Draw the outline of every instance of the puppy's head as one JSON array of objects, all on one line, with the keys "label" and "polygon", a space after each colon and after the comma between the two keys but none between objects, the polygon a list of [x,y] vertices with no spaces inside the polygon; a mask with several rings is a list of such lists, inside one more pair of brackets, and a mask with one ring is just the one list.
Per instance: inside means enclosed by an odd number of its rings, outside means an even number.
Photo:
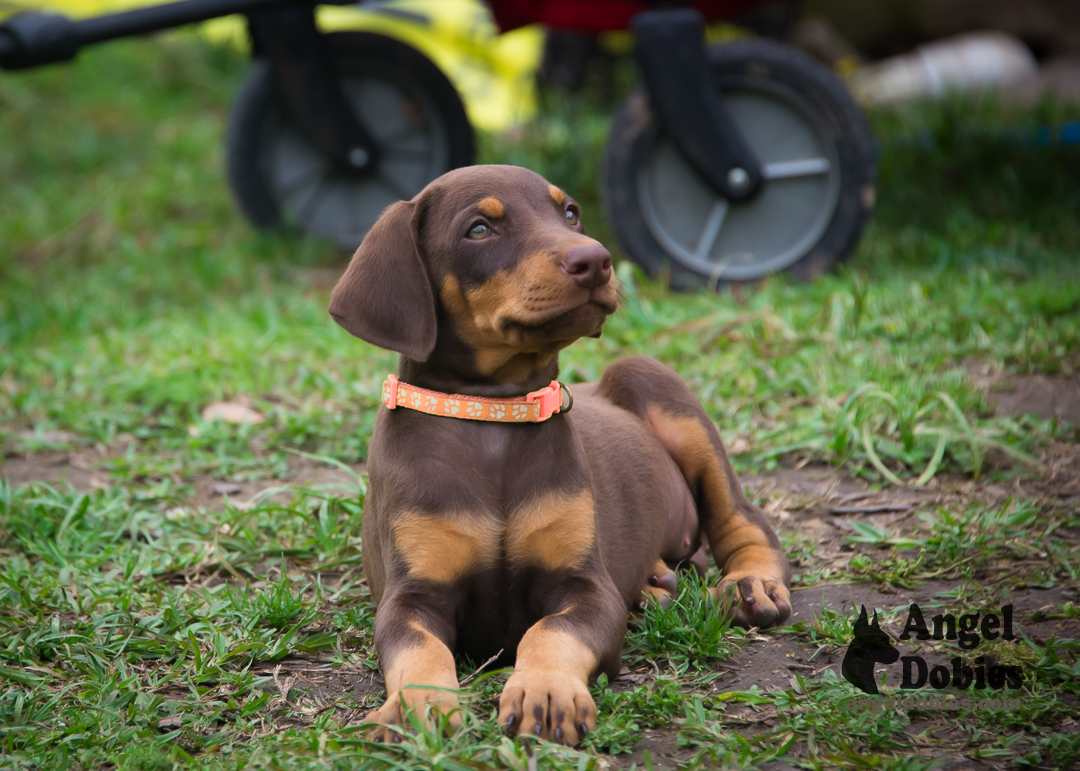
[{"label": "puppy's head", "polygon": [[433,182],[412,200],[392,205],[373,226],[331,295],[330,313],[341,326],[358,337],[422,363],[438,353],[468,359],[468,367],[480,378],[506,382],[546,365],[559,350],[582,336],[599,336],[606,317],[616,309],[616,283],[607,249],[584,234],[579,206],[563,192],[530,170],[507,166],[475,166],[451,171]]}]

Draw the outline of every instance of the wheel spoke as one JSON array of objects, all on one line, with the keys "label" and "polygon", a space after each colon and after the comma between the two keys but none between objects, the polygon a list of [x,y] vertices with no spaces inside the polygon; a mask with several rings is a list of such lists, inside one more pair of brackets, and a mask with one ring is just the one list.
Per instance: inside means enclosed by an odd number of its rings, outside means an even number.
[{"label": "wheel spoke", "polygon": [[384,170],[380,170],[379,177],[389,189],[393,195],[397,196],[400,200],[411,200],[415,194],[408,191],[405,186],[393,178]]},{"label": "wheel spoke", "polygon": [[278,193],[282,199],[289,198],[296,192],[316,180],[321,181],[327,174],[326,164],[321,162],[310,167],[303,172],[295,175],[287,181],[281,184],[278,188]]},{"label": "wheel spoke", "polygon": [[771,180],[827,174],[831,168],[830,160],[820,157],[799,160],[776,162],[762,165],[762,174],[765,180]]},{"label": "wheel spoke", "polygon": [[[348,89],[348,99],[358,120],[362,120],[366,116],[373,116],[375,121],[364,121],[366,127],[378,145],[384,148],[388,145],[407,139],[416,132],[417,128],[422,128],[423,118],[409,118],[402,114],[392,115],[378,109],[379,99],[372,92],[372,81],[366,78],[362,80],[354,81]],[[399,91],[396,96],[402,96]]]},{"label": "wheel spoke", "polygon": [[710,251],[715,243],[729,208],[729,204],[726,199],[719,199],[713,206],[705,223],[694,253],[694,257],[699,260],[706,260]]},{"label": "wheel spoke", "polygon": [[408,139],[416,135],[427,128],[425,120],[421,118],[413,121],[403,122],[386,133],[381,135],[376,134],[375,139],[384,146],[396,144]]},{"label": "wheel spoke", "polygon": [[310,223],[314,215],[317,215],[327,194],[329,193],[331,185],[324,177],[318,184],[311,196],[298,213],[297,217],[300,222],[305,224]]}]

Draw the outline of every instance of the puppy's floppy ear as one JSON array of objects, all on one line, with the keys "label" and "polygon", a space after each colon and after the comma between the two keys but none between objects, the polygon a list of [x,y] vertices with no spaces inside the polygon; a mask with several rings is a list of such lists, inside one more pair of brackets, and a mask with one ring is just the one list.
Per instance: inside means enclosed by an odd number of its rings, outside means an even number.
[{"label": "puppy's floppy ear", "polygon": [[350,333],[377,346],[401,353],[413,360],[424,361],[430,356],[436,342],[436,319],[434,295],[429,274],[420,256],[414,218],[417,205],[415,201],[403,201],[391,205],[381,216],[366,236],[331,295],[329,311],[337,323]]}]

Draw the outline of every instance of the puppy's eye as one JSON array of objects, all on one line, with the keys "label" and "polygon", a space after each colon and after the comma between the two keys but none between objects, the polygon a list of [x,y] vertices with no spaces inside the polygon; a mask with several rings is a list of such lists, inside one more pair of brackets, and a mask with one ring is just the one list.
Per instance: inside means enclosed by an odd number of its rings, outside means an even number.
[{"label": "puppy's eye", "polygon": [[568,208],[565,213],[565,217],[568,224],[572,226],[577,224],[579,220],[579,215],[577,211],[572,208]]},{"label": "puppy's eye", "polygon": [[491,228],[487,225],[483,223],[477,223],[471,227],[467,234],[467,238],[474,240],[481,240],[487,238],[491,233]]}]

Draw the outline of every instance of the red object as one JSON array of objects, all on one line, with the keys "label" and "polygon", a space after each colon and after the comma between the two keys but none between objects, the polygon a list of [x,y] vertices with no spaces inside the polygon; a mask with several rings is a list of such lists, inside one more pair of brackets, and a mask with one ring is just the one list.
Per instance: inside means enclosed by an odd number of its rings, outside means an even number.
[{"label": "red object", "polygon": [[555,413],[561,411],[562,398],[561,385],[558,381],[551,381],[549,386],[526,395],[526,402],[538,404],[538,421],[545,420]]},{"label": "red object", "polygon": [[[630,20],[639,13],[649,9],[649,3],[638,0],[488,0],[495,19],[503,32],[532,23],[541,23],[548,27],[565,31],[594,32],[621,30],[628,28]],[[762,0],[697,0],[687,5],[700,11],[708,22],[728,18],[758,4]]]}]

